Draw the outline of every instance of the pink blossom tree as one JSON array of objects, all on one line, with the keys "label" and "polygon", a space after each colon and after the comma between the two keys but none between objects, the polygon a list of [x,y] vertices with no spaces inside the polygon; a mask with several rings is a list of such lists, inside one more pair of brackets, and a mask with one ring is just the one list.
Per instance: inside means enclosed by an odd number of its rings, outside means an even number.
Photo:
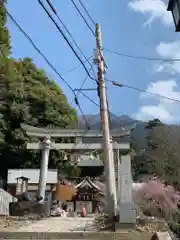
[{"label": "pink blossom tree", "polygon": [[140,208],[142,209],[143,213],[147,215],[166,219],[166,220],[171,219],[177,213],[178,209],[178,205],[180,202],[180,194],[174,190],[171,186],[167,185],[161,181],[156,179],[152,180],[150,180],[142,184],[141,188],[137,188],[134,192],[134,197],[135,201]]}]

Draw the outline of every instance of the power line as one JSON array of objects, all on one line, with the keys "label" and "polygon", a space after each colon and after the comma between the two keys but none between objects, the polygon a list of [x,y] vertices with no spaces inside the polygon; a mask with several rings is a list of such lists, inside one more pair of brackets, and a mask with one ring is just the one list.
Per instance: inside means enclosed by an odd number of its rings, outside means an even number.
[{"label": "power line", "polygon": [[79,109],[86,124],[88,130],[90,130],[91,129],[89,124],[86,118],[80,105],[78,99],[77,95],[76,94],[74,100]]},{"label": "power line", "polygon": [[96,24],[94,20],[92,18],[84,4],[81,0],[79,0],[80,3],[83,8],[90,19],[94,25]]},{"label": "power line", "polygon": [[[69,35],[73,41],[74,43],[81,53],[86,60],[84,63],[87,62],[88,62],[88,63],[90,66],[91,68],[91,63],[88,61],[91,59],[87,59],[87,58],[82,51],[74,39],[72,35],[66,26],[60,18],[55,8],[51,2],[49,1],[51,0],[46,0],[46,1],[50,7],[51,9],[57,17],[58,19],[66,30]],[[93,68],[92,67],[93,73],[94,77],[95,75]]]},{"label": "power line", "polygon": [[[92,129],[91,128],[88,121],[87,120],[87,119],[83,113],[82,108],[80,106],[78,99],[78,95],[81,90],[83,87],[88,78],[88,76],[87,74],[83,81],[81,85],[80,89],[77,89],[79,90],[75,93],[74,91],[74,96],[75,96],[74,100],[76,104],[76,106],[77,104],[84,120],[88,130]],[[90,67],[89,71],[90,73],[93,67],[92,63],[91,65],[91,69]]]},{"label": "power line", "polygon": [[[180,103],[180,100],[176,99],[166,96],[150,92],[151,91],[147,91],[143,89],[141,89],[130,85],[124,84],[120,84],[122,83],[117,82],[107,79],[106,80],[112,84],[117,87],[126,87],[126,88],[142,92],[153,95],[154,96],[164,99],[172,101],[179,103]],[[84,92],[80,90],[81,94],[91,101],[93,104],[99,108],[101,106],[93,100],[91,98],[84,94]],[[111,115],[113,117],[118,119],[118,116],[115,115],[110,112],[110,109],[109,111],[109,115]]]},{"label": "power line", "polygon": [[[93,100],[91,98],[84,94],[85,93],[81,90],[79,90],[79,91],[82,95],[88,97],[86,98],[90,100],[88,101],[90,101],[96,106],[99,108],[100,108],[100,105]],[[113,117],[117,119],[119,118],[111,112],[110,113],[109,107],[108,105],[108,110],[109,116]]]},{"label": "power line", "polygon": [[[91,129],[89,124],[84,114],[83,113],[82,108],[80,106],[78,99],[79,92],[80,92],[86,82],[88,78],[88,76],[87,74],[83,81],[81,85],[80,89],[77,89],[79,90],[75,93],[74,91],[75,97],[75,99],[74,100],[77,105],[79,105],[79,109],[83,117],[86,124],[88,130],[90,130]],[[93,67],[93,65],[91,65],[91,69],[90,67],[89,71],[90,73]]]},{"label": "power line", "polygon": [[95,36],[95,34],[93,30],[92,29],[83,15],[80,10],[77,6],[75,2],[73,1],[75,0],[71,0],[72,3],[79,14],[89,29],[94,36]]},{"label": "power line", "polygon": [[166,96],[158,94],[142,89],[129,85],[125,84],[122,84],[118,82],[113,81],[106,79],[109,83],[110,81],[114,86],[121,87],[121,88],[124,87],[138,91],[139,91],[149,94],[153,95],[160,98],[176,102],[180,103],[180,100],[176,99]]},{"label": "power line", "polygon": [[[87,73],[89,73],[86,68],[84,64],[75,51],[72,46],[69,42],[68,40],[60,28],[52,17],[51,15],[44,5],[40,0],[38,0],[38,1],[47,14],[48,16],[55,25],[62,35],[65,40],[66,41],[73,52],[80,61],[83,66],[84,66]],[[86,60],[87,62],[89,61],[83,53],[82,51],[76,42],[66,26],[60,18],[56,11],[56,10],[51,3],[50,0],[46,0],[46,1],[50,7],[53,12],[61,23],[66,30],[69,35],[78,49]],[[74,99],[75,103],[79,109],[83,117],[88,129],[90,130],[90,127],[88,122],[85,116],[78,100],[77,94],[74,93],[74,91],[73,91],[74,95]]]},{"label": "power line", "polygon": [[103,50],[105,50],[107,52],[118,55],[122,57],[130,58],[138,60],[144,60],[153,61],[157,61],[172,62],[179,62],[180,60],[180,58],[174,59],[170,59],[160,58],[152,57],[136,56],[126,54],[117,52],[117,51],[110,50],[106,48],[103,48]]},{"label": "power line", "polygon": [[[93,34],[96,38],[96,35],[92,29],[83,15],[80,10],[75,3],[74,0],[71,0],[72,3],[81,17],[84,21],[87,26]],[[91,19],[89,12],[88,14],[88,10],[87,10],[81,0],[80,2],[81,4],[89,17],[90,17],[91,21],[93,21],[93,24],[95,24],[95,23],[92,18]],[[100,56],[104,62],[105,68],[107,68],[107,65],[105,61],[103,56],[101,55],[103,54],[99,54],[102,56]]]},{"label": "power line", "polygon": [[89,102],[90,101],[99,108],[101,106],[93,100],[85,94],[84,93],[82,90],[79,90],[79,91],[84,97],[85,95],[88,100],[89,98]]},{"label": "power line", "polygon": [[[88,76],[87,74],[83,81],[80,87],[80,89],[78,89],[77,93],[76,91],[76,96],[78,96],[80,91],[81,91],[86,82],[88,78]],[[90,73],[93,68],[93,66],[91,63],[91,66],[89,70]]]},{"label": "power line", "polygon": [[42,0],[38,0],[39,3],[46,13],[51,20],[54,24],[63,37],[66,42],[73,52],[74,54],[80,62],[88,75],[91,79],[93,79],[89,73],[85,65],[77,53],[74,49],[69,41],[65,35],[62,30],[53,18],[49,12],[41,1]]},{"label": "power line", "polygon": [[80,47],[78,45],[74,39],[72,35],[66,26],[61,19],[57,12],[55,8],[50,1],[51,0],[46,0],[46,1],[50,7],[53,12],[56,16],[60,22],[66,30],[69,35],[77,48],[85,59],[86,59],[87,63],[89,61],[82,51]]},{"label": "power line", "polygon": [[[70,69],[63,74],[62,75],[64,76],[71,72],[75,71],[77,69],[83,65],[81,64],[78,65]],[[87,60],[84,61],[84,63],[86,63],[88,59],[89,62],[89,60],[94,56],[89,56],[91,57],[87,58]]]}]

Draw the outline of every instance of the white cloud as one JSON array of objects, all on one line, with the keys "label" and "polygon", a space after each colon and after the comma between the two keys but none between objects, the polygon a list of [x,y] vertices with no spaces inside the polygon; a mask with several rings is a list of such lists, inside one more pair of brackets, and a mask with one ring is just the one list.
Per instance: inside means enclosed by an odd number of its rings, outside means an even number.
[{"label": "white cloud", "polygon": [[169,115],[168,111],[163,108],[160,106],[159,105],[155,106],[147,105],[148,106],[143,106],[141,107],[139,112],[138,113],[134,115],[138,120],[142,120],[146,121],[151,120],[155,118],[161,119],[161,121],[167,121],[168,118],[169,120]]},{"label": "white cloud", "polygon": [[[139,110],[133,117],[134,117],[139,120],[143,120],[146,121],[150,120],[154,118],[158,118],[162,121],[167,122],[175,122],[179,120],[180,120],[180,103],[171,100],[165,99],[158,97],[158,95],[161,95],[166,96],[170,98],[179,100],[180,102],[180,91],[177,90],[177,85],[176,81],[174,79],[170,80],[160,80],[156,82],[152,83],[147,87],[146,91],[153,93],[154,94],[147,94],[143,93],[140,95],[140,99],[144,101],[144,99],[149,100],[150,104],[142,105]],[[152,99],[154,103],[153,105],[152,103]]]},{"label": "white cloud", "polygon": [[129,3],[129,7],[135,11],[144,14],[148,14],[149,16],[148,20],[146,21],[145,25],[147,25],[151,24],[154,20],[159,19],[160,19],[162,23],[166,26],[172,26],[173,24],[173,19],[171,13],[167,11],[167,7],[164,1],[162,0],[133,0]]},{"label": "white cloud", "polygon": [[[171,59],[180,59],[180,42],[178,39],[177,41],[171,42],[165,43],[167,42],[162,42],[156,47],[156,51],[158,55],[162,58]],[[161,62],[158,66],[156,70],[157,72],[161,72],[161,71],[165,70],[172,73],[180,73],[180,61],[172,61],[170,62]]]}]

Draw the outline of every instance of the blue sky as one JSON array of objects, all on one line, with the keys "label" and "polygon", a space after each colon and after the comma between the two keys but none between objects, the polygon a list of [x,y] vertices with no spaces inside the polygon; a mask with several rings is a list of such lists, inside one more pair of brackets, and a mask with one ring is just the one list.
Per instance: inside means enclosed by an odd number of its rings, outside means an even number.
[{"label": "blue sky", "polygon": [[[101,24],[103,43],[103,47],[115,51],[127,54],[141,56],[165,58],[180,58],[180,43],[179,34],[175,33],[173,24],[171,14],[167,12],[165,3],[161,0],[134,0],[130,1],[126,0],[113,1],[95,0],[87,1],[83,1],[89,11],[94,21]],[[68,70],[80,64],[62,37],[56,29],[36,0],[26,0],[20,1],[8,0],[8,10],[27,33],[73,88],[77,88],[81,86],[86,74],[81,66],[74,71],[67,73]],[[150,91],[154,93],[163,95],[180,100],[180,84],[179,80],[180,66],[180,62],[171,62],[169,63],[130,59],[103,52],[108,66],[107,75],[109,79]],[[166,122],[180,122],[180,105],[174,102],[161,99],[136,91],[124,88],[119,89],[108,84],[108,95],[110,110],[118,115],[125,114],[141,120],[146,120],[157,117]],[[95,39],[75,9],[70,0],[63,0],[59,1],[51,0],[61,18],[66,25],[83,52],[87,57],[91,56],[95,47]],[[49,77],[57,82],[64,91],[70,103],[74,101],[72,93],[47,64],[31,45],[25,37],[19,31],[13,23],[9,20],[8,27],[10,31],[12,42],[12,56],[18,58],[22,58],[27,56],[32,58],[37,66],[44,69]],[[96,114],[100,110],[88,100],[79,94],[79,100],[84,113],[89,114]],[[85,92],[88,96],[98,103],[97,92]],[[95,87],[95,83],[89,78],[84,87],[86,88]],[[74,1],[80,6],[78,0]],[[87,19],[94,28],[87,16]]]}]

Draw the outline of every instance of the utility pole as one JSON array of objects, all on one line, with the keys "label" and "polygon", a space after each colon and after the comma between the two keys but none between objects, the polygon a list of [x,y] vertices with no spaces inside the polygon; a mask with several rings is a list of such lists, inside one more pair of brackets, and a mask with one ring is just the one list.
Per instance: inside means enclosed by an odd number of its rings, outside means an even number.
[{"label": "utility pole", "polygon": [[100,110],[102,126],[104,145],[104,159],[106,183],[107,211],[109,219],[110,220],[112,220],[116,213],[116,208],[117,204],[116,193],[115,179],[114,162],[113,156],[112,145],[110,135],[109,125],[108,106],[107,101],[106,88],[104,78],[105,69],[104,64],[104,60],[102,54],[102,43],[100,25],[96,23],[96,41],[97,53],[96,51],[98,63],[98,93],[100,100]]}]

